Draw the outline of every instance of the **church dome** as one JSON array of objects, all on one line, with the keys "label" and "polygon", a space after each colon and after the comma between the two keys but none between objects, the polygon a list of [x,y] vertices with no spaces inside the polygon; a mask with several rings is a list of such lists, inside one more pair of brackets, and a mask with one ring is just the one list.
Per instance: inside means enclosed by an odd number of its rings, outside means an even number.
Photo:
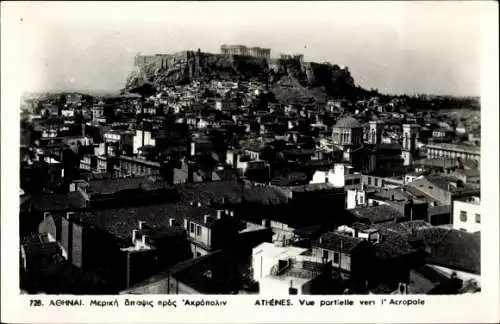
[{"label": "church dome", "polygon": [[334,127],[339,128],[358,128],[362,127],[360,123],[355,119],[351,117],[345,117],[338,120]]}]

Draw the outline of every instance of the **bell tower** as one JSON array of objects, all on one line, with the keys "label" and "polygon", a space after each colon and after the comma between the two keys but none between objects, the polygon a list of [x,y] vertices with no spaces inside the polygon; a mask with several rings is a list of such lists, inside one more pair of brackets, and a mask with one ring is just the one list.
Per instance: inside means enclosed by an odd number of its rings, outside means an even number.
[{"label": "bell tower", "polygon": [[377,145],[381,143],[382,139],[382,134],[384,126],[384,124],[378,121],[369,121],[369,125],[368,142],[369,144],[373,144]]},{"label": "bell tower", "polygon": [[417,151],[416,144],[418,134],[420,127],[418,124],[403,124],[403,138],[402,153],[402,157],[404,161],[404,165],[407,166],[412,164]]}]

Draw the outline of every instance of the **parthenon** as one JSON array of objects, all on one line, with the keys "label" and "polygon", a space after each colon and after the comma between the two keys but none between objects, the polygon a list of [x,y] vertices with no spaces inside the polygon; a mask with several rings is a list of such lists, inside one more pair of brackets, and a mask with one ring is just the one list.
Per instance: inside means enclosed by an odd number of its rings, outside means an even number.
[{"label": "parthenon", "polygon": [[261,58],[270,58],[271,49],[256,47],[247,47],[243,45],[222,45],[221,48],[221,53],[223,54],[234,55],[251,56]]}]

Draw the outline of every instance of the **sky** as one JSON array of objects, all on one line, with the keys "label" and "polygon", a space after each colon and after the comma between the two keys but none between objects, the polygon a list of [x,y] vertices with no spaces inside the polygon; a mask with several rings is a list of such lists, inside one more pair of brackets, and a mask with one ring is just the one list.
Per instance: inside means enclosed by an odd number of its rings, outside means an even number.
[{"label": "sky", "polygon": [[22,72],[24,91],[67,90],[114,91],[122,88],[128,75],[133,68],[133,59],[136,54],[169,53],[189,49],[218,53],[222,44],[239,44],[272,48],[272,57],[284,53],[303,53],[306,61],[329,62],[348,67],[356,83],[366,88],[376,88],[385,93],[421,93],[459,95],[479,95],[481,75],[481,50],[485,37],[483,21],[491,9],[480,2],[464,3],[447,1],[442,3],[426,2],[377,2],[373,3],[359,2],[282,2],[278,3],[212,2],[150,3],[118,2],[101,4],[88,2],[28,3],[15,7],[13,1],[6,12],[15,20],[18,58]]}]

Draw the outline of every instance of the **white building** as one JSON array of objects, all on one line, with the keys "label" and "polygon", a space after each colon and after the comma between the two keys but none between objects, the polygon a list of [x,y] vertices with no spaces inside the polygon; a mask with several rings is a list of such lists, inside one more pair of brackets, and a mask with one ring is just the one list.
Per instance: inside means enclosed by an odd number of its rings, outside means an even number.
[{"label": "white building", "polygon": [[361,188],[361,190],[355,189],[349,189],[347,192],[347,204],[346,209],[354,209],[354,208],[367,206],[366,196],[366,192]]},{"label": "white building", "polygon": [[93,141],[92,137],[86,136],[69,136],[64,138],[64,143],[68,145],[73,151],[77,152],[79,146],[91,146],[93,145]]},{"label": "white building", "polygon": [[416,180],[424,178],[423,177],[423,175],[415,173],[407,173],[406,175],[405,173],[404,182],[405,184],[410,183]]},{"label": "white building", "polygon": [[220,99],[215,101],[215,109],[221,111],[228,112],[236,110],[238,108],[236,102],[232,100],[231,100]]},{"label": "white building", "polygon": [[352,172],[352,166],[340,163],[334,164],[334,168],[327,171],[316,171],[313,176],[313,178],[310,182],[310,184],[321,183],[329,183],[338,188],[347,187],[352,188],[356,187],[360,185],[362,181],[362,175],[357,172]]},{"label": "white building", "polygon": [[42,138],[50,138],[57,137],[58,133],[59,132],[55,129],[47,129],[42,131]]},{"label": "white building", "polygon": [[368,241],[372,243],[378,243],[380,240],[380,234],[379,230],[371,228],[367,225],[362,224],[358,224],[352,227],[345,225],[339,226],[336,231],[344,235],[363,239]]},{"label": "white building", "polygon": [[466,200],[457,200],[453,201],[453,228],[455,229],[464,231],[472,233],[481,231],[481,220],[480,201],[480,197],[473,197]]},{"label": "white building", "polygon": [[151,131],[136,130],[135,137],[134,135],[133,142],[133,153],[136,154],[138,153],[138,149],[144,146],[148,145],[155,146],[155,140],[152,136]]},{"label": "white building", "polygon": [[64,109],[66,110],[62,110],[61,113],[62,117],[71,118],[75,117],[74,116],[74,110]]},{"label": "white building", "polygon": [[104,133],[104,141],[107,143],[117,143],[125,145],[133,146],[133,143],[134,133],[129,131],[121,131],[111,130]]},{"label": "white building", "polygon": [[308,249],[290,246],[283,247],[275,245],[271,243],[264,242],[253,249],[252,254],[252,259],[253,279],[259,283],[259,294],[264,295],[288,295],[290,287],[296,288],[299,295],[301,294],[301,287],[307,282],[311,280],[310,278],[301,278],[297,276],[291,276],[286,274],[286,270],[282,274],[279,268],[280,264],[284,265],[292,260],[296,261],[304,259],[310,259],[313,257],[302,255]]}]

